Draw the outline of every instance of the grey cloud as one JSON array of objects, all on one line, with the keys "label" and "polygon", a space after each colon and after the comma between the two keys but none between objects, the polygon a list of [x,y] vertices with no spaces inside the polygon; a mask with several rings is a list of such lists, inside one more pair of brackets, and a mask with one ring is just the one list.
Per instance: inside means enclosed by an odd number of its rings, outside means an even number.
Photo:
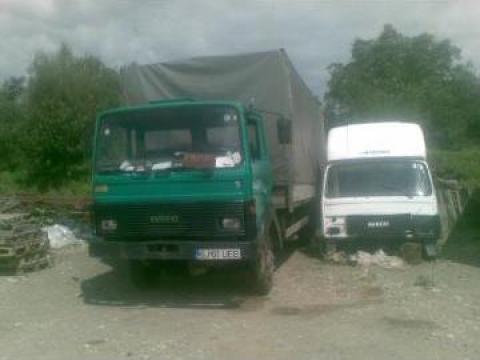
[{"label": "grey cloud", "polygon": [[303,1],[272,0],[216,1],[212,0],[194,1],[178,0],[174,1],[88,0],[0,0],[0,32],[5,35],[0,45],[0,77],[23,74],[37,50],[53,51],[61,42],[69,43],[77,54],[89,53],[100,57],[110,65],[117,67],[130,62],[147,63],[203,55],[255,51],[282,47],[287,50],[296,66],[309,85],[319,94],[323,93],[328,77],[327,67],[330,63],[348,60],[350,47],[356,37],[368,38],[376,36],[385,23],[391,23],[401,31],[411,35],[426,31],[451,39],[464,50],[465,57],[480,66],[480,39],[476,26],[480,13],[480,5],[475,1],[402,1],[387,0],[351,1]]}]

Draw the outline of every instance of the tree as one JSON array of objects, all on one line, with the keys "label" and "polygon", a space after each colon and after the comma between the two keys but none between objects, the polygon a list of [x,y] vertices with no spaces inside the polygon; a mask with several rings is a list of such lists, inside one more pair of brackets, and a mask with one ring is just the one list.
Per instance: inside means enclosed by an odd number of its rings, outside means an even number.
[{"label": "tree", "polygon": [[353,44],[351,61],[346,64],[332,64],[329,68],[331,76],[328,84],[329,88],[325,96],[327,116],[330,126],[350,122],[362,122],[367,120],[402,119],[420,122],[426,131],[428,141],[431,145],[447,149],[458,149],[465,145],[477,142],[480,138],[480,81],[470,64],[461,63],[461,50],[446,40],[438,40],[429,33],[411,37],[405,36],[396,31],[391,25],[386,25],[378,38],[371,40],[357,39]]},{"label": "tree", "polygon": [[1,91],[1,95],[4,100],[13,101],[18,101],[24,93],[25,87],[25,77],[21,76],[17,77],[13,76],[4,81],[2,85]]},{"label": "tree", "polygon": [[5,80],[0,88],[0,152],[2,160],[0,163],[0,170],[11,170],[17,166],[21,155],[17,140],[19,135],[19,130],[23,123],[25,118],[25,113],[23,105],[21,101],[25,88],[25,77],[12,77]]},{"label": "tree", "polygon": [[56,186],[85,175],[88,171],[87,161],[94,127],[95,114],[99,111],[118,104],[120,100],[120,90],[117,73],[103,64],[100,60],[91,56],[76,57],[66,45],[62,45],[58,52],[52,54],[38,53],[35,57],[30,69],[26,98],[28,117],[24,131],[28,136],[24,138],[23,145],[26,160],[25,164],[29,180],[42,187]]}]

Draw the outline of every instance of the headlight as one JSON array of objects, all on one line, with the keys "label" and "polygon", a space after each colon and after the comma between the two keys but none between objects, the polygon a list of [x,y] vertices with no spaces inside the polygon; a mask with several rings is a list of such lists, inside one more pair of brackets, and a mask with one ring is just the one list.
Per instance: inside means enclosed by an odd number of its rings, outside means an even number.
[{"label": "headlight", "polygon": [[102,230],[107,231],[114,231],[117,229],[117,225],[118,226],[116,221],[111,219],[106,219],[108,220],[102,220],[101,222],[101,226]]},{"label": "headlight", "polygon": [[345,217],[325,217],[324,224],[324,229],[325,235],[332,236],[345,236],[346,234],[346,224]]},{"label": "headlight", "polygon": [[228,230],[240,230],[241,226],[241,222],[239,218],[222,218],[221,221],[221,225],[223,229]]}]

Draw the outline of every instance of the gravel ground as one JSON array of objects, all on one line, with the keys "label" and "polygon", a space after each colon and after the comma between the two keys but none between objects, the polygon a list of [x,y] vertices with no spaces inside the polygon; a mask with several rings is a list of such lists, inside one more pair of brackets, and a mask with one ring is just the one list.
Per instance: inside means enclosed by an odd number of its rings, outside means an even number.
[{"label": "gravel ground", "polygon": [[0,359],[281,359],[477,359],[480,352],[480,267],[445,260],[392,270],[372,266],[367,268],[328,264],[296,249],[276,272],[274,289],[269,297],[261,298],[248,295],[241,277],[236,277],[222,271],[193,278],[175,277],[162,278],[152,291],[138,291],[131,286],[122,271],[113,271],[107,265],[88,257],[85,248],[75,247],[56,255],[55,267],[23,276],[0,278]]}]

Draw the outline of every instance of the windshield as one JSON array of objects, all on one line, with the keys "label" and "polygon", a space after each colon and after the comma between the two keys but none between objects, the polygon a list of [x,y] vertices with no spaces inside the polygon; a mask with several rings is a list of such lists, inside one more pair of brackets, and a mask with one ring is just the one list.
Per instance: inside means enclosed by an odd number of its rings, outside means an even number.
[{"label": "windshield", "polygon": [[180,169],[191,169],[236,167],[241,163],[242,157],[239,122],[239,115],[233,107],[225,106],[203,106],[195,106],[140,110],[110,115],[103,119],[98,133],[96,167],[97,172],[128,172],[157,171],[175,168]]},{"label": "windshield", "polygon": [[426,166],[422,163],[417,161],[378,161],[373,162],[363,162],[344,164],[337,164],[330,167],[327,176],[327,182],[326,197],[332,198],[339,197],[380,196],[428,196],[432,194],[432,189],[430,180]]}]

